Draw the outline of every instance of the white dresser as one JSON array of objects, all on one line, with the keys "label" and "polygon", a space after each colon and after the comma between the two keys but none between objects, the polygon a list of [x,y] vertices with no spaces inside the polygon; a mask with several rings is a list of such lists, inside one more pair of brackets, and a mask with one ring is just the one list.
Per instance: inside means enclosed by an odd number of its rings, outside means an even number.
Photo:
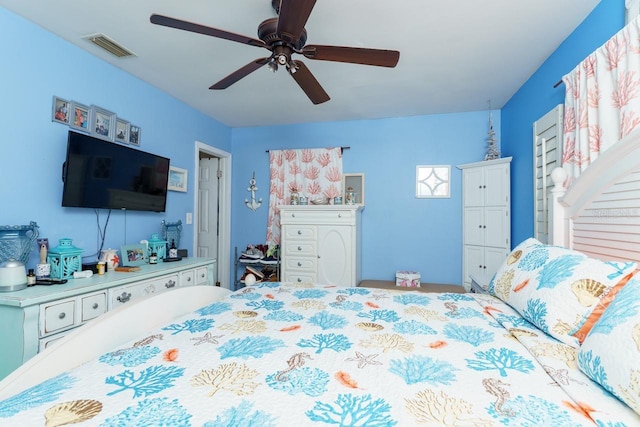
[{"label": "white dresser", "polygon": [[80,325],[106,312],[137,298],[159,293],[172,288],[196,285],[212,285],[215,271],[215,260],[200,258],[185,258],[180,261],[172,262],[161,262],[155,265],[142,265],[140,271],[132,272],[122,272],[112,271],[102,275],[94,275],[90,278],[69,279],[67,283],[60,285],[36,286],[13,292],[0,293],[0,380],[36,354]]},{"label": "white dresser", "polygon": [[281,223],[281,280],[293,282],[309,282],[333,285],[357,286],[361,278],[361,214],[364,207],[359,205],[352,206],[342,205],[314,205],[296,206],[284,205],[279,207]]},{"label": "white dresser", "polygon": [[478,276],[493,276],[509,253],[511,243],[510,220],[510,168],[511,156],[500,159],[473,163],[457,166],[462,170],[463,180],[463,285],[467,291],[471,289],[471,275]]}]

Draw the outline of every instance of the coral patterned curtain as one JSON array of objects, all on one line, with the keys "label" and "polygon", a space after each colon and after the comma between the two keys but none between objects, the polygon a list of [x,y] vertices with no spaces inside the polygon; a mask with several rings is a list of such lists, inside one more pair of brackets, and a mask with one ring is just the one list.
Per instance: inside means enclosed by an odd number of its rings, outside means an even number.
[{"label": "coral patterned curtain", "polygon": [[630,23],[602,46],[590,55],[572,71],[562,78],[566,86],[563,153],[562,163],[569,176],[567,186],[576,178],[603,152],[629,133],[640,127],[640,24],[637,18]]},{"label": "coral patterned curtain", "polygon": [[291,192],[296,190],[300,196],[304,196],[311,200],[321,197],[325,197],[332,201],[334,197],[341,195],[342,167],[342,151],[340,147],[333,148],[287,150],[270,150],[270,170],[271,180],[270,189],[269,212],[267,227],[267,244],[272,245],[280,243],[280,213],[276,206],[280,205],[289,204]]}]

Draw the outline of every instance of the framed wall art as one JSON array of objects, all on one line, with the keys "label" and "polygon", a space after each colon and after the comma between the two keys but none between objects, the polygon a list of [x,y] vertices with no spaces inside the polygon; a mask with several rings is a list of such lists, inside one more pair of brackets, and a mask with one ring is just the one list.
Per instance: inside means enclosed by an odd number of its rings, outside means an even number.
[{"label": "framed wall art", "polygon": [[450,198],[450,165],[418,165],[416,168],[416,198]]},{"label": "framed wall art", "polygon": [[118,117],[116,121],[115,138],[115,142],[125,143],[129,143],[129,138],[130,124],[129,122],[119,118]]},{"label": "framed wall art", "polygon": [[68,100],[54,96],[53,98],[52,113],[52,121],[64,124],[69,125],[70,121],[70,104]]},{"label": "framed wall art", "polygon": [[140,145],[141,132],[141,128],[140,127],[136,125],[130,124],[129,131],[129,144],[135,145],[138,146]]},{"label": "framed wall art", "polygon": [[90,131],[92,135],[104,139],[114,142],[116,122],[116,115],[112,112],[96,106],[92,106],[91,127]]},{"label": "framed wall art", "polygon": [[187,184],[188,170],[172,166],[170,166],[168,184],[168,190],[175,191],[183,192],[187,192]]},{"label": "framed wall art", "polygon": [[363,173],[343,173],[342,186],[343,204],[348,205],[364,205],[365,195],[365,177]]},{"label": "framed wall art", "polygon": [[129,245],[121,246],[121,261],[124,266],[133,266],[144,265],[147,261],[147,253],[146,246],[142,244],[135,244]]},{"label": "framed wall art", "polygon": [[75,101],[71,101],[71,114],[69,126],[74,129],[80,130],[85,132],[89,132],[89,126],[91,119],[91,109],[90,107]]}]

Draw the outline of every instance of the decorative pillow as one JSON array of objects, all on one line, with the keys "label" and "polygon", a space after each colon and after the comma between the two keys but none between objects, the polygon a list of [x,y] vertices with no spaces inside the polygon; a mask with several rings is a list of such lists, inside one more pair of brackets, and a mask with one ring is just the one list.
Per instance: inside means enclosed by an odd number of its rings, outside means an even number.
[{"label": "decorative pillow", "polygon": [[545,332],[568,345],[578,347],[597,318],[592,318],[586,323],[589,316],[600,303],[606,304],[612,300],[615,295],[628,281],[636,267],[636,262],[627,262],[601,261],[587,256],[579,252],[561,247],[545,245],[535,239],[531,238],[524,241],[513,250],[499,269],[489,285],[489,292],[506,302],[514,308],[526,319]]},{"label": "decorative pillow", "polygon": [[600,385],[623,401],[637,413],[640,414],[640,277],[635,277],[621,290],[586,337],[578,353],[578,363],[581,370]]}]

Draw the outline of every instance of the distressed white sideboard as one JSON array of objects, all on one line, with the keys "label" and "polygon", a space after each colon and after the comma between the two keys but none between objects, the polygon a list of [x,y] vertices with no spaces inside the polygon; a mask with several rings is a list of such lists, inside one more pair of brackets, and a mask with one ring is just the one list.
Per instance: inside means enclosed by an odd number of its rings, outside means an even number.
[{"label": "distressed white sideboard", "polygon": [[180,261],[172,262],[160,262],[154,265],[142,265],[140,270],[135,272],[110,271],[103,275],[94,275],[90,278],[69,279],[67,284],[30,287],[19,291],[0,293],[0,380],[12,371],[52,343],[86,322],[131,300],[164,291],[172,288],[196,285],[214,285],[215,260],[202,258],[184,258]]}]

